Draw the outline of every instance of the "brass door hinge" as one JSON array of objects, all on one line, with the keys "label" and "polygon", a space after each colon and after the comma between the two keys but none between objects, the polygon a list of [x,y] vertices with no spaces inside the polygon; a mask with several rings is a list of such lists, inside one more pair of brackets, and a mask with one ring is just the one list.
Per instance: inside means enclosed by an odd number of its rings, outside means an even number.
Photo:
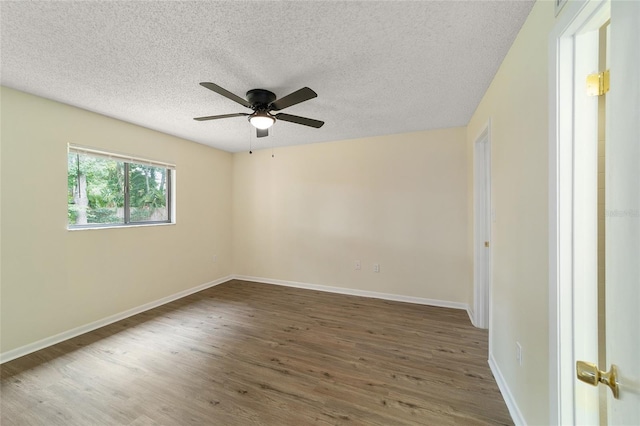
[{"label": "brass door hinge", "polygon": [[610,73],[608,69],[606,71],[598,73],[591,74],[587,76],[587,85],[586,90],[588,96],[599,96],[603,95],[609,91],[610,85]]}]

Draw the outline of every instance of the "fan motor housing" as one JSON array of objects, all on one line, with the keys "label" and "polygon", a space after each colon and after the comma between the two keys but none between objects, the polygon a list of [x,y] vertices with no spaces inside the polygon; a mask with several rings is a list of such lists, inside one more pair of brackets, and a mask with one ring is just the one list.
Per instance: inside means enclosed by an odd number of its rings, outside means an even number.
[{"label": "fan motor housing", "polygon": [[263,108],[268,106],[272,102],[276,100],[276,96],[273,92],[263,89],[251,89],[246,94],[247,101],[251,103],[254,110],[261,107]]}]

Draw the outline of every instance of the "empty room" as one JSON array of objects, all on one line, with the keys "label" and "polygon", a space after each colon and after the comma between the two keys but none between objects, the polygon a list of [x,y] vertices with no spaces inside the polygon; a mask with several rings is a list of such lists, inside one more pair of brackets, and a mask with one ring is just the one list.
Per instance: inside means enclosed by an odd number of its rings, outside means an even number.
[{"label": "empty room", "polygon": [[615,0],[421,1],[88,1],[0,1],[0,425],[505,425],[640,424],[640,191],[640,52],[640,2]]}]

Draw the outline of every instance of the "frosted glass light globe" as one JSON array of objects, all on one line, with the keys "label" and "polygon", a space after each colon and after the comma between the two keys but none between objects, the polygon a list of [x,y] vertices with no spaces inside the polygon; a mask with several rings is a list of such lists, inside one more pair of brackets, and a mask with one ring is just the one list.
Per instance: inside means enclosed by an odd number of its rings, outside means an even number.
[{"label": "frosted glass light globe", "polygon": [[257,112],[250,116],[249,120],[251,124],[255,127],[259,129],[267,129],[271,127],[276,120],[267,113],[263,113]]}]

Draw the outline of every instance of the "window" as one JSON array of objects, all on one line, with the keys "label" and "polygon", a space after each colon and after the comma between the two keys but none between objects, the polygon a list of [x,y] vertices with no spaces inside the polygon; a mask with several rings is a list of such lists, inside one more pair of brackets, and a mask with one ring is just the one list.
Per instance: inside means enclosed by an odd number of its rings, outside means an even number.
[{"label": "window", "polygon": [[68,228],[74,228],[147,224],[172,222],[172,177],[175,167],[169,164],[118,155],[81,147],[69,146],[68,159]]}]

